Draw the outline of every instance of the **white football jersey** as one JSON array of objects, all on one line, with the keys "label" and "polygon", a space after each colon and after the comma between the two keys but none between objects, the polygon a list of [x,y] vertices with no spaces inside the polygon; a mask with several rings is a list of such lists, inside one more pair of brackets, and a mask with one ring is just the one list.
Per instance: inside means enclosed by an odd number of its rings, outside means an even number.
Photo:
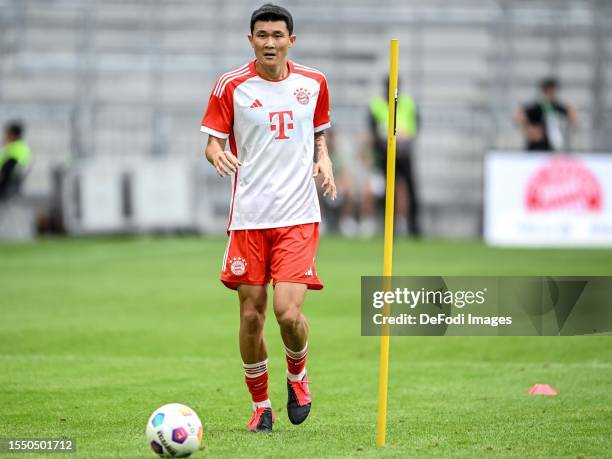
[{"label": "white football jersey", "polygon": [[321,72],[289,61],[289,74],[285,79],[278,81],[267,80],[258,74],[253,61],[243,67],[223,75],[217,80],[210,97],[207,109],[202,121],[201,131],[222,139],[228,139],[231,152],[237,156],[241,164],[232,179],[232,197],[228,230],[274,228],[321,221],[319,204],[312,174],[314,150],[314,134],[330,127],[329,99],[326,78]]}]

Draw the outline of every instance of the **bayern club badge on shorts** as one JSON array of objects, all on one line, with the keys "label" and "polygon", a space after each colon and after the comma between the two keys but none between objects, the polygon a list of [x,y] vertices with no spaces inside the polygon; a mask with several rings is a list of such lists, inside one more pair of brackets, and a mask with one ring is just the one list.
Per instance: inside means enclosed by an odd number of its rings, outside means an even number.
[{"label": "bayern club badge on shorts", "polygon": [[246,271],[247,267],[247,263],[245,259],[241,257],[234,257],[230,259],[230,269],[232,273],[236,276],[242,276]]},{"label": "bayern club badge on shorts", "polygon": [[310,93],[307,89],[303,88],[298,88],[294,93],[298,102],[303,105],[307,105],[309,103],[310,99]]}]

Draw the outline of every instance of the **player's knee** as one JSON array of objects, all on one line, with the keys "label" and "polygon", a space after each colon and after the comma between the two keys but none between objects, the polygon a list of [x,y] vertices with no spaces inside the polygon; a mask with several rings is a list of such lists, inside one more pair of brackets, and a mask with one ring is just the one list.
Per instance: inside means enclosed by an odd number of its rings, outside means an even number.
[{"label": "player's knee", "polygon": [[242,326],[248,334],[256,334],[260,333],[264,326],[265,317],[265,313],[257,308],[253,307],[246,307],[242,309],[240,318]]},{"label": "player's knee", "polygon": [[302,321],[302,315],[300,309],[297,307],[290,307],[276,312],[276,317],[278,322],[281,327],[288,329],[293,329],[298,328]]}]

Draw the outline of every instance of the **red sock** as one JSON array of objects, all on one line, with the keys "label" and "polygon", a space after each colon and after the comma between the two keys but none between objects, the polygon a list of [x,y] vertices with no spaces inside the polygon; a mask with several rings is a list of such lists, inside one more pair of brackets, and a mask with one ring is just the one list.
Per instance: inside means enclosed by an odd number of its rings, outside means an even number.
[{"label": "red sock", "polygon": [[253,402],[256,403],[263,402],[268,400],[268,381],[267,360],[253,364],[243,364],[245,372],[245,380]]},{"label": "red sock", "polygon": [[287,365],[288,371],[288,375],[292,380],[291,375],[296,379],[304,374],[307,354],[307,345],[300,351],[293,351],[285,346]]}]

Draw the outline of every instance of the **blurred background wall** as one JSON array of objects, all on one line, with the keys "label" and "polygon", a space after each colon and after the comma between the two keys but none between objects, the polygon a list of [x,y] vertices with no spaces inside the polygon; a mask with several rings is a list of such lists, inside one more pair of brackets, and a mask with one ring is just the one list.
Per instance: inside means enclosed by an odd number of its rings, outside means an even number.
[{"label": "blurred background wall", "polygon": [[[413,95],[420,107],[423,123],[416,150],[417,183],[421,192],[423,231],[427,235],[460,237],[480,235],[482,220],[483,156],[488,149],[521,149],[523,138],[511,119],[516,106],[535,96],[537,82],[544,76],[555,75],[562,81],[561,97],[577,106],[581,126],[572,137],[572,150],[612,151],[612,2],[601,0],[570,1],[483,0],[429,1],[287,1],[280,2],[294,14],[297,41],[290,57],[327,74],[331,92],[333,124],[341,144],[356,152],[367,121],[366,109],[370,97],[381,93],[381,82],[388,68],[388,39],[400,38],[400,74],[403,89]],[[24,193],[41,204],[51,199],[54,167],[91,157],[124,159],[145,156],[199,159],[203,173],[213,185],[206,188],[211,197],[225,203],[229,183],[217,180],[201,155],[206,137],[198,129],[214,80],[222,73],[239,66],[253,57],[247,39],[250,13],[263,2],[227,0],[0,0],[0,123],[13,118],[23,119],[35,158]]]}]

